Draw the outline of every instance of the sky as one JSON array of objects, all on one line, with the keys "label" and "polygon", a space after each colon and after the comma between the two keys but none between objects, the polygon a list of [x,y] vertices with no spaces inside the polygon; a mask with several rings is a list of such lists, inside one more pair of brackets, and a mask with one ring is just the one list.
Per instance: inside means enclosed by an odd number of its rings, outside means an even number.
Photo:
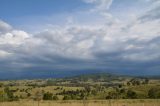
[{"label": "sky", "polygon": [[38,70],[43,71],[54,71],[61,70],[65,71],[74,70],[75,72],[81,70],[99,70],[113,73],[143,75],[160,75],[160,4],[160,0],[0,0],[0,73],[9,72],[33,72]]}]

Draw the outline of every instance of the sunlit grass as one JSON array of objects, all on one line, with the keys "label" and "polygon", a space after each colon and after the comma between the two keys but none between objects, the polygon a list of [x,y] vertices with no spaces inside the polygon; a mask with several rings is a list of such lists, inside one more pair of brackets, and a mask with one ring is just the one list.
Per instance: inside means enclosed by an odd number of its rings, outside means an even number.
[{"label": "sunlit grass", "polygon": [[9,102],[1,102],[0,105],[1,106],[160,106],[160,100],[158,99],[151,100],[153,99],[137,100],[138,99],[132,100],[127,99],[125,100],[97,100],[93,101],[95,100],[84,101],[80,100],[82,101],[71,100],[73,101],[41,101],[40,100],[39,105],[38,105],[38,101],[25,101]]}]

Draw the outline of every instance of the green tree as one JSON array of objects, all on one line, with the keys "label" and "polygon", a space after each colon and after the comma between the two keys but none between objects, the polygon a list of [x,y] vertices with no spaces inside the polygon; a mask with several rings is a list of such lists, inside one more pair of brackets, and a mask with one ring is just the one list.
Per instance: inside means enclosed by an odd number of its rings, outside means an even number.
[{"label": "green tree", "polygon": [[89,95],[91,91],[91,87],[90,86],[86,86],[84,87],[86,92],[87,92]]},{"label": "green tree", "polygon": [[4,94],[5,98],[4,96],[5,100],[10,101],[17,101],[19,99],[18,96],[14,96],[13,92],[8,88],[10,87],[6,87],[4,90]]},{"label": "green tree", "polygon": [[147,84],[149,83],[149,79],[147,78],[145,78],[144,83]]}]

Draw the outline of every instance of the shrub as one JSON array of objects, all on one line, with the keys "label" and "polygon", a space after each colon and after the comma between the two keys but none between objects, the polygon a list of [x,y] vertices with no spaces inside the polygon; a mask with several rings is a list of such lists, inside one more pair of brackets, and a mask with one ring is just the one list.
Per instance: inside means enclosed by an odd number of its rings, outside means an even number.
[{"label": "shrub", "polygon": [[72,99],[71,96],[67,95],[66,94],[63,98],[63,100],[71,100]]},{"label": "shrub", "polygon": [[156,88],[151,88],[148,92],[148,97],[152,99],[156,99],[160,98],[160,89]]},{"label": "shrub", "polygon": [[137,97],[137,96],[136,92],[132,91],[133,90],[128,90],[127,93],[127,98],[130,99],[136,99]]},{"label": "shrub", "polygon": [[119,94],[117,94],[119,93],[115,91],[111,91],[111,93],[110,91],[106,97],[106,99],[118,99]]},{"label": "shrub", "polygon": [[51,98],[54,100],[58,100],[59,99],[57,95],[55,95]]},{"label": "shrub", "polygon": [[53,98],[53,94],[48,92],[46,93],[44,93],[43,96],[43,100],[52,100]]}]

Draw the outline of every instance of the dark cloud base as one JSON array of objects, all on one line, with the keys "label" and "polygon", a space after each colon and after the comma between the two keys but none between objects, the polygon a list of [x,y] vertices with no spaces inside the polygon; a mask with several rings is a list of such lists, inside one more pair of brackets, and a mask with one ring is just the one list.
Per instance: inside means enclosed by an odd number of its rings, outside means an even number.
[{"label": "dark cloud base", "polygon": [[75,76],[79,75],[100,73],[106,73],[118,75],[122,75],[135,76],[146,76],[144,77],[151,76],[155,76],[160,75],[160,72],[159,71],[155,72],[146,71],[145,72],[142,67],[142,70],[144,71],[139,70],[130,69],[128,72],[128,69],[123,70],[121,69],[114,71],[116,70],[110,69],[106,70],[102,69],[94,69],[78,70],[67,70],[57,69],[53,71],[54,70],[47,70],[49,71],[41,70],[42,69],[35,71],[32,70],[28,71],[29,70],[23,71],[25,70],[17,72],[9,71],[0,71],[0,80],[11,80],[28,79],[38,79],[55,78],[62,78]]},{"label": "dark cloud base", "polygon": [[[81,14],[82,17],[88,17],[88,15],[95,16],[95,15],[99,16],[93,21],[89,21],[98,25],[94,26],[91,24],[81,23],[80,17],[76,19],[78,23],[74,23],[74,20],[70,19],[71,23],[67,24],[63,23],[63,26],[51,25],[50,27],[46,26],[41,28],[45,30],[40,30],[33,32],[29,33],[25,31],[17,29],[5,22],[0,19],[0,79],[25,79],[48,78],[58,78],[77,75],[82,74],[102,72],[117,74],[130,75],[160,75],[160,10],[160,1],[156,0],[143,0],[143,2],[152,2],[148,8],[138,15],[138,14],[132,17],[136,19],[128,19],[128,21],[121,20],[116,16],[108,11],[109,8],[114,0],[83,0],[87,3],[93,5],[93,7]],[[96,23],[98,19],[102,19],[103,23]],[[137,2],[141,0],[135,0],[131,2]],[[124,13],[118,10],[117,13]],[[125,14],[129,16],[129,13]],[[93,11],[91,13],[90,9]],[[124,2],[120,1],[124,4]]]}]

